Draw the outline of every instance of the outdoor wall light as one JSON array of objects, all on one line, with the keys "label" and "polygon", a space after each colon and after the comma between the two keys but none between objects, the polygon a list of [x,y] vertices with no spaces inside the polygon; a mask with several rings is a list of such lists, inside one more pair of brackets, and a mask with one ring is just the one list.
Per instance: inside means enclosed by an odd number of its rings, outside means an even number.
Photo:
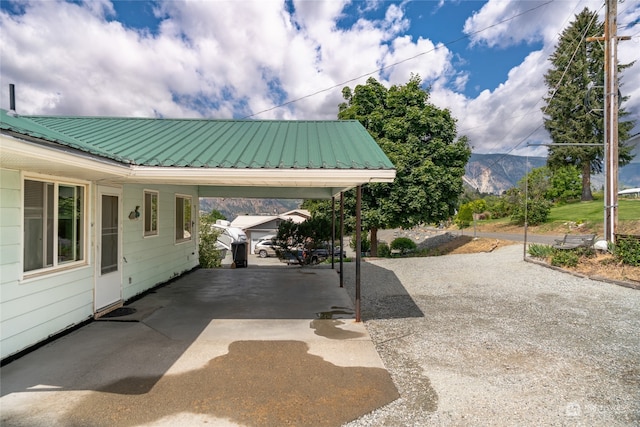
[{"label": "outdoor wall light", "polygon": [[139,210],[140,206],[136,206],[135,209],[136,210],[131,211],[128,217],[131,220],[135,220],[139,218],[140,217],[140,213]]}]

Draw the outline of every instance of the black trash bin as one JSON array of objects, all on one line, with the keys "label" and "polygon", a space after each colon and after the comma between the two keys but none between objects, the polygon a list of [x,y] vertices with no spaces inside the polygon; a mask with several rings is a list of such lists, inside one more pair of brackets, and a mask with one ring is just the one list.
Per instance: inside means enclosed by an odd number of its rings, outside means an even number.
[{"label": "black trash bin", "polygon": [[243,268],[247,267],[246,243],[232,243],[232,254],[234,265],[235,263],[236,268]]}]

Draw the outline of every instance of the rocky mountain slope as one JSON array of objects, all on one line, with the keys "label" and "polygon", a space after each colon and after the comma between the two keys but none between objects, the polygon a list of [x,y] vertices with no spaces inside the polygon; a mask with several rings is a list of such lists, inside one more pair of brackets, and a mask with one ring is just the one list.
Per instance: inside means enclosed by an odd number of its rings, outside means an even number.
[{"label": "rocky mountain slope", "polygon": [[[466,184],[482,193],[500,194],[507,189],[515,187],[521,178],[532,169],[546,165],[546,157],[529,157],[500,154],[472,154],[466,168],[466,172],[463,178]],[[631,164],[619,168],[619,189],[640,187],[640,156],[636,156]],[[591,176],[592,186],[596,189],[600,189],[604,184],[605,179],[604,174],[597,174]]]},{"label": "rocky mountain slope", "polygon": [[[463,178],[465,184],[483,193],[500,194],[506,190],[515,187],[520,179],[533,168],[544,166],[547,158],[541,157],[529,157],[499,154],[472,154],[466,168],[466,172]],[[280,214],[298,208],[303,201],[298,199],[244,199],[222,198],[202,198],[200,202],[201,211],[208,212],[214,209],[219,211],[230,221],[239,215],[255,215],[260,214],[271,215]],[[619,189],[640,187],[640,155],[637,154],[632,163],[619,169]],[[592,175],[592,184],[594,188],[599,189],[604,185],[604,174]]]},{"label": "rocky mountain slope", "polygon": [[299,207],[303,200],[295,199],[252,199],[230,198],[200,198],[200,210],[203,212],[210,212],[217,209],[227,220],[231,221],[239,215],[274,215],[281,214]]},{"label": "rocky mountain slope", "polygon": [[466,167],[466,172],[463,178],[466,184],[482,193],[500,194],[510,188],[513,188],[522,177],[529,171],[534,168],[540,167],[546,165],[546,158],[540,157],[527,157],[499,154],[477,154],[473,153]]}]

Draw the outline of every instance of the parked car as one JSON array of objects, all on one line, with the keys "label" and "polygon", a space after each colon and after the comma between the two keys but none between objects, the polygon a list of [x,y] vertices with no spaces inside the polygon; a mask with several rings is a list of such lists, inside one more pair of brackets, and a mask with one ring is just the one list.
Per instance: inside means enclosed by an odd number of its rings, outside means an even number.
[{"label": "parked car", "polygon": [[274,240],[262,240],[255,244],[254,253],[262,258],[265,258],[271,256],[277,256],[277,249],[279,248]]},{"label": "parked car", "polygon": [[283,256],[282,261],[287,263],[289,265],[297,265],[303,262],[304,255],[302,249],[295,249],[291,248],[288,250],[283,252]]},{"label": "parked car", "polygon": [[328,250],[324,248],[316,248],[318,249],[313,249],[311,252],[311,261],[310,259],[311,264],[317,264],[329,258],[330,254]]},{"label": "parked car", "polygon": [[342,250],[340,246],[335,246],[334,249],[334,257],[337,258],[343,257],[344,259],[346,256],[346,252]]}]

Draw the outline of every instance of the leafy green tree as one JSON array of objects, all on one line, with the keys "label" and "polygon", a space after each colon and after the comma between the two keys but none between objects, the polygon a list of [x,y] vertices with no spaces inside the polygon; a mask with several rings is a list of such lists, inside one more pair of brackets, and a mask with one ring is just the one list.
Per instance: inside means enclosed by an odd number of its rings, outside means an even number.
[{"label": "leafy green tree", "polygon": [[491,195],[484,199],[487,204],[487,208],[492,218],[503,218],[511,215],[512,206],[508,202],[507,197]]},{"label": "leafy green tree", "polygon": [[[585,8],[562,33],[555,51],[550,58],[552,64],[545,76],[545,81],[548,87],[548,94],[545,99],[546,105],[543,109],[545,116],[544,124],[555,144],[604,144],[604,119],[602,114],[604,94],[602,87],[604,79],[604,55],[603,44],[596,42],[587,42],[586,38],[592,36],[601,36],[604,31],[603,24],[598,21],[597,14]],[[550,146],[547,162],[548,166],[553,169],[567,165],[574,165],[582,171],[581,201],[593,200],[591,189],[591,174],[603,172],[604,147],[583,146]],[[635,123],[631,120],[621,120],[618,125],[619,135],[619,165],[625,165],[632,160],[631,148],[624,143],[629,137]],[[629,114],[622,107],[618,112],[621,119]],[[619,72],[633,64],[618,65]]]},{"label": "leafy green tree", "polygon": [[457,214],[455,218],[455,222],[459,229],[463,229],[468,227],[473,219],[473,211],[471,205],[468,203],[464,203],[466,204],[461,205]]},{"label": "leafy green tree", "polygon": [[[401,227],[408,228],[421,224],[438,222],[453,217],[459,196],[463,190],[462,176],[471,153],[466,137],[457,137],[456,120],[447,109],[440,109],[429,102],[429,93],[421,87],[420,76],[412,76],[407,84],[393,86],[388,89],[373,78],[368,78],[366,85],[357,85],[353,90],[345,86],[343,90],[344,103],[340,104],[338,118],[345,120],[358,120],[369,132],[396,167],[396,178],[393,183],[372,183],[362,187],[362,227],[371,231],[372,255],[377,256],[377,229]],[[351,201],[344,206],[352,209],[355,205],[353,191],[347,196]]]},{"label": "leafy green tree", "polygon": [[551,210],[552,204],[545,196],[550,186],[548,168],[543,167],[532,170],[518,182],[518,187],[508,191],[506,196],[510,201],[512,205],[512,210],[511,219],[519,225],[524,225],[526,221],[530,225],[537,225],[545,222]]},{"label": "leafy green tree", "polygon": [[203,220],[209,222],[207,223],[215,224],[216,220],[220,219],[221,220],[225,220],[226,218],[224,215],[217,210],[213,210],[210,212],[205,214],[201,214],[201,221]]},{"label": "leafy green tree", "polygon": [[289,220],[281,222],[278,229],[276,240],[277,245],[281,248],[280,251],[285,251],[296,257],[301,264],[307,264],[311,262],[311,257],[301,258],[297,248],[303,249],[306,253],[310,253],[315,249],[322,246],[331,239],[332,232],[330,219],[323,215],[312,215],[312,217],[304,222],[298,223]]},{"label": "leafy green tree", "polygon": [[460,208],[457,215],[456,214],[455,222],[461,230],[462,229],[468,227],[473,220],[473,214],[479,214],[487,210],[487,202],[483,199],[477,199],[464,204]]},{"label": "leafy green tree", "polygon": [[572,165],[568,165],[549,171],[549,187],[544,197],[555,202],[567,202],[573,200],[577,200],[581,198],[581,181],[579,169]]}]

